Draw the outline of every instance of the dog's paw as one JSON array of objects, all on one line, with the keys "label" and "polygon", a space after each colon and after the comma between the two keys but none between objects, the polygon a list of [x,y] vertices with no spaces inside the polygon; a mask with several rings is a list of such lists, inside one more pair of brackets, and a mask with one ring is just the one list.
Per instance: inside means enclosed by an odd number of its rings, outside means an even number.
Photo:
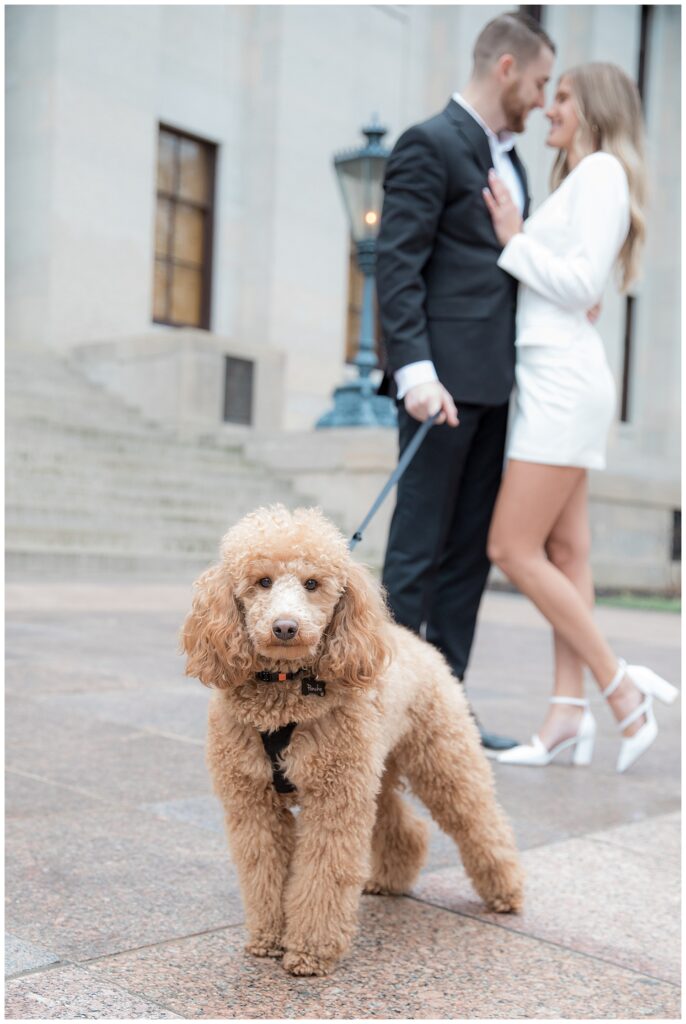
[{"label": "dog's paw", "polygon": [[370,879],[364,886],[362,890],[364,894],[387,895],[387,890],[380,884]]},{"label": "dog's paw", "polygon": [[289,951],[284,954],[283,965],[286,970],[293,975],[306,976],[323,976],[329,974],[335,963],[335,959],[320,957],[314,954],[300,951]]},{"label": "dog's paw", "polygon": [[245,950],[252,955],[259,957],[267,957],[278,958],[283,956],[284,950],[277,939],[272,936],[261,934],[253,937],[245,946]]},{"label": "dog's paw", "polygon": [[386,896],[399,895],[405,894],[406,890],[393,889],[387,886],[382,883],[371,880],[364,885],[363,890],[364,894],[382,895]]},{"label": "dog's paw", "polygon": [[496,913],[517,913],[521,912],[523,905],[523,893],[520,889],[512,892],[495,895],[486,901],[489,910]]},{"label": "dog's paw", "polygon": [[518,913],[522,910],[524,899],[525,877],[520,864],[514,859],[503,859],[483,876],[475,880],[475,886],[489,911],[497,913]]}]

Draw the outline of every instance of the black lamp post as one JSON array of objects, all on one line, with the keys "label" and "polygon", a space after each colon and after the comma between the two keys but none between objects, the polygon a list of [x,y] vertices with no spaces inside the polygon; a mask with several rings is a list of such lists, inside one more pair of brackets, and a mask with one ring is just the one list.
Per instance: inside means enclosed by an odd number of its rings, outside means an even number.
[{"label": "black lamp post", "polygon": [[376,394],[369,374],[376,368],[374,292],[376,245],[382,206],[384,169],[389,152],[380,141],[387,131],[375,122],[362,130],[368,142],[363,147],[338,154],[333,161],[356,248],[358,264],[364,276],[364,286],[358,352],[354,360],[358,373],[357,378],[338,387],[334,393],[334,407],[318,420],[316,427],[371,426],[396,426],[396,412],[393,400]]}]

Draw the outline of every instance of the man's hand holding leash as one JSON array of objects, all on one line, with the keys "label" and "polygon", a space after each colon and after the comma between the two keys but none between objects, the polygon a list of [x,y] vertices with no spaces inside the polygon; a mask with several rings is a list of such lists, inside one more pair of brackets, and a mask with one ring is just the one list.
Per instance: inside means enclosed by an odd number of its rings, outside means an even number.
[{"label": "man's hand holding leash", "polygon": [[447,422],[449,426],[455,427],[459,425],[458,411],[450,394],[437,380],[415,385],[408,390],[404,398],[405,409],[416,420],[423,422],[435,413],[440,412],[436,421],[437,425]]}]

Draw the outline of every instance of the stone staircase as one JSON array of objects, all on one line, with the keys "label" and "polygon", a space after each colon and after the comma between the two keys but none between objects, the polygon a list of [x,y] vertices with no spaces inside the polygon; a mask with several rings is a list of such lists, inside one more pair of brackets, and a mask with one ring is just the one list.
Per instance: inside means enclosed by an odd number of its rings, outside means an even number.
[{"label": "stone staircase", "polygon": [[233,522],[256,506],[281,501],[288,505],[312,503],[308,496],[297,492],[289,478],[245,458],[242,441],[207,437],[180,437],[172,430],[147,421],[140,413],[87,379],[69,360],[45,349],[19,350],[6,350],[6,564],[8,579],[51,577],[70,579],[98,576],[190,579],[216,558],[220,537]]}]

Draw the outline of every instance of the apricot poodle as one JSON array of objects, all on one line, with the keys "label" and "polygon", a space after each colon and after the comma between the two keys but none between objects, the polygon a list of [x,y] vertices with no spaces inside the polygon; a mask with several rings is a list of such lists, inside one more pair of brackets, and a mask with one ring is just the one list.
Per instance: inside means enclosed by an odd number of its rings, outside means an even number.
[{"label": "apricot poodle", "polygon": [[518,911],[522,902],[522,873],[511,829],[496,801],[492,775],[462,691],[437,650],[391,620],[380,588],[368,571],[350,558],[344,537],[316,510],[276,506],[247,515],[223,537],[220,562],[200,576],[182,636],[187,672],[215,690],[210,701],[207,759],[216,792],[224,806],[227,832],[242,889],[251,954],[283,958],[284,968],[296,975],[326,975],[352,943],[361,891],[388,894],[408,893],[424,861],[427,848],[427,826],[400,797],[405,779],[441,828],[457,842],[469,878],[489,909],[500,912]]}]

